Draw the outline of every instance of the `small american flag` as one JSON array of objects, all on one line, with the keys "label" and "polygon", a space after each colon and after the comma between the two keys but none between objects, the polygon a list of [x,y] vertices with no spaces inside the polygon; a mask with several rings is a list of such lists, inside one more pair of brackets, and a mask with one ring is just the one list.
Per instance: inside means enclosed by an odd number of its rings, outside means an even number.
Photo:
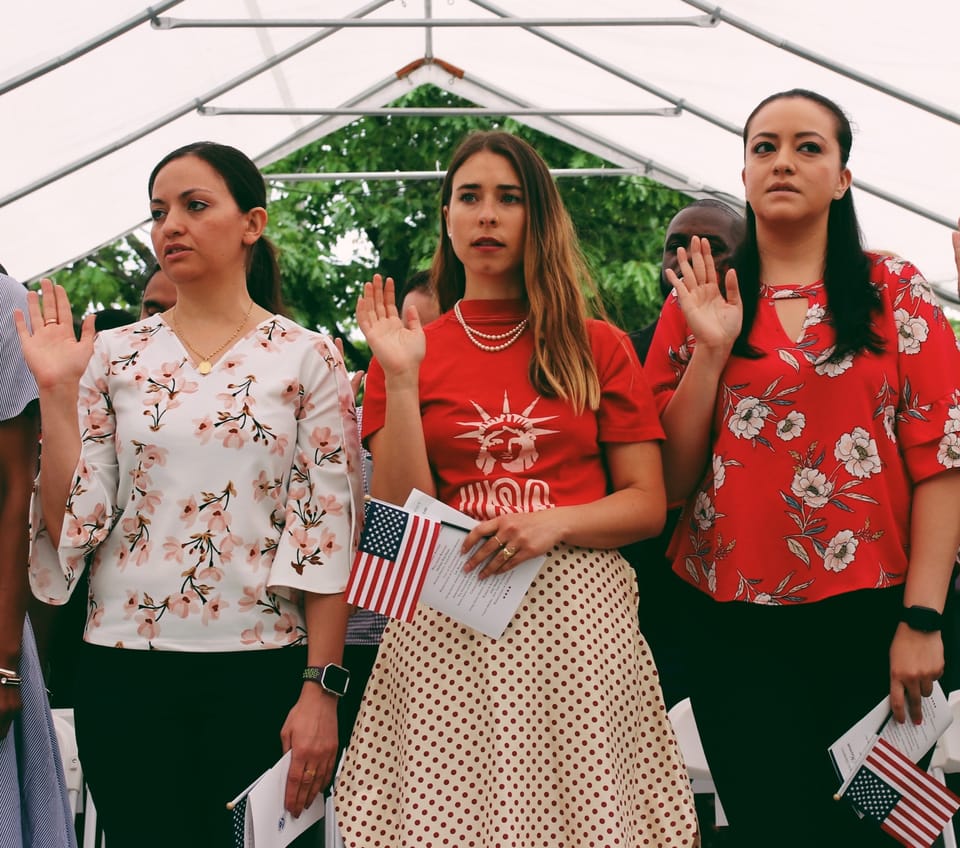
[{"label": "small american flag", "polygon": [[364,528],[346,589],[346,602],[408,622],[412,621],[441,528],[441,523],[377,501],[366,503]]},{"label": "small american flag", "polygon": [[882,738],[877,738],[845,794],[859,811],[878,821],[884,831],[902,844],[911,848],[930,848],[960,806],[960,799],[933,777],[921,769],[901,752]]}]

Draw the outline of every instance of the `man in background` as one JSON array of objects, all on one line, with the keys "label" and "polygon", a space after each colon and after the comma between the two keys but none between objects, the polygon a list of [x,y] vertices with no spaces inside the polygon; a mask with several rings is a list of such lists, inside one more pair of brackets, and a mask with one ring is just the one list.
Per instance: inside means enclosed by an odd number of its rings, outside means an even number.
[{"label": "man in background", "polygon": [[149,273],[144,286],[140,314],[140,320],[169,309],[176,304],[177,297],[177,290],[174,283],[169,279],[157,263]]},{"label": "man in background", "polygon": [[[679,509],[668,510],[665,528],[658,537],[634,544],[622,551],[636,571],[639,591],[639,618],[640,628],[656,660],[665,702],[668,709],[688,695],[684,657],[685,647],[692,635],[692,623],[676,619],[672,599],[680,587],[665,554],[680,514]],[[669,269],[680,275],[677,252],[680,247],[687,249],[694,234],[708,240],[717,269],[718,277],[722,279],[745,234],[745,221],[738,211],[720,201],[705,199],[695,201],[678,212],[669,223],[666,231],[661,265],[660,288],[664,301],[673,290],[664,273]],[[629,335],[642,364],[646,359],[657,324],[657,320]]]}]

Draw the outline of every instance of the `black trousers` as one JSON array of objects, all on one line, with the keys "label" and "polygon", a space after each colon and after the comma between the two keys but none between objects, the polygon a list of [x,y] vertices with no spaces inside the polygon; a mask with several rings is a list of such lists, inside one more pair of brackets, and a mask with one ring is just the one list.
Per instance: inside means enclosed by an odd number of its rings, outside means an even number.
[{"label": "black trousers", "polygon": [[233,845],[231,815],[224,806],[281,757],[280,728],[299,694],[307,648],[301,647],[231,653],[199,653],[124,650],[82,644],[74,700],[80,761],[110,848],[143,848],[172,845],[211,848]]},{"label": "black trousers", "polygon": [[691,701],[713,779],[730,825],[730,842],[738,848],[810,846],[895,846],[871,819],[859,820],[847,801],[833,801],[839,782],[826,749],[889,692],[889,648],[902,602],[902,587],[857,592],[811,604],[783,607],[717,602],[689,586],[683,603],[687,614],[697,616],[708,636],[692,654]]}]

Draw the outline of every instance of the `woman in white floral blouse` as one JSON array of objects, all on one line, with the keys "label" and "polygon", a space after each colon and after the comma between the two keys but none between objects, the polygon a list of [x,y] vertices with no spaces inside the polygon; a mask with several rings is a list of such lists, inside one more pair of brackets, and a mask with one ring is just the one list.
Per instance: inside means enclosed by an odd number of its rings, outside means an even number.
[{"label": "woman in white floral blouse", "polygon": [[826,748],[888,692],[896,720],[920,721],[921,703],[944,670],[944,643],[939,628],[960,529],[960,351],[936,299],[916,268],[906,261],[863,252],[851,194],[851,125],[832,100],[796,89],[768,97],[751,114],[744,129],[747,237],[724,281],[717,280],[707,241],[694,239],[661,318],[646,366],[667,435],[664,451],[668,495],[687,504],[670,549],[675,573],[689,586],[686,613],[703,621],[711,639],[692,656],[693,705],[713,776],[737,846],[780,846],[893,844],[875,825],[858,819],[848,805],[831,800],[839,784]]},{"label": "woman in white floral blouse", "polygon": [[285,805],[296,815],[330,782],[337,747],[336,696],[301,675],[305,668],[340,663],[347,612],[341,596],[348,574],[360,493],[356,427],[350,383],[333,343],[280,315],[279,275],[272,247],[262,234],[267,220],[264,183],[254,163],[234,148],[203,142],[178,149],[159,162],[149,180],[153,244],[160,264],[179,289],[175,308],[93,339],[89,318],[78,343],[73,335],[69,303],[63,289],[44,280],[41,299],[30,294],[32,336],[20,322],[24,353],[39,385],[44,438],[38,501],[42,509],[31,560],[32,589],[49,603],[64,603],[84,566],[91,568],[89,606],[77,688],[76,720],[81,759],[110,845],[229,845],[231,833],[224,805],[288,749],[293,749]]}]

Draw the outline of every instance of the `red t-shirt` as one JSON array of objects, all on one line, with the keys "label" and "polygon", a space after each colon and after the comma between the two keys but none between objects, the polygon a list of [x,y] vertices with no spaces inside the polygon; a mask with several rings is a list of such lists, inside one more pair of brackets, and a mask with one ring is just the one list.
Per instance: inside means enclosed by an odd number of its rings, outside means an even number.
[{"label": "red t-shirt", "polygon": [[[452,311],[426,327],[427,353],[419,373],[420,403],[429,460],[440,500],[480,520],[505,512],[529,511],[591,502],[608,494],[601,444],[605,442],[626,443],[663,439],[651,392],[627,335],[605,322],[591,320],[587,326],[602,391],[600,409],[576,414],[566,401],[540,396],[530,383],[528,372],[533,349],[532,333],[528,328],[513,345],[493,353],[478,349],[467,337]],[[469,326],[491,335],[513,328],[527,313],[520,301],[461,301],[461,311]],[[368,372],[364,400],[363,430],[365,439],[383,426],[385,399],[383,373],[375,359]],[[403,444],[390,447],[402,451]]]},{"label": "red t-shirt", "polygon": [[[883,312],[874,323],[885,344],[884,353],[850,355],[836,363],[826,362],[836,337],[825,317],[826,298],[822,282],[787,290],[763,288],[749,342],[767,355],[755,360],[731,356],[722,375],[715,404],[712,457],[704,479],[687,504],[669,549],[676,573],[719,600],[777,604],[811,602],[852,590],[903,583],[908,563],[909,521],[913,484],[960,464],[960,352],[953,332],[928,284],[910,263],[872,255],[871,279],[881,293]],[[661,410],[665,408],[687,365],[694,343],[674,295],[666,303],[644,368]],[[808,309],[800,340],[788,339],[774,307],[774,298],[807,296]]]}]

